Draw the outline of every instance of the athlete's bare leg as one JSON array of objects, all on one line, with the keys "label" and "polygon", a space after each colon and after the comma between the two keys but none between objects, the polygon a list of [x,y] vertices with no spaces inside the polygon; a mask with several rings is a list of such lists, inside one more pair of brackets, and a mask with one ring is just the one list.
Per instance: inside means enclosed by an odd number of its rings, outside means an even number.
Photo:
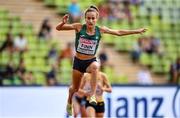
[{"label": "athlete's bare leg", "polygon": [[96,113],[96,117],[99,118],[103,118],[104,117],[104,113]]},{"label": "athlete's bare leg", "polygon": [[95,118],[96,116],[95,109],[94,108],[89,106],[89,107],[86,108],[87,116],[88,117]]},{"label": "athlete's bare leg", "polygon": [[73,113],[74,118],[75,118],[79,115],[77,114],[80,114],[80,107],[81,107],[79,103],[77,102],[76,98],[73,97],[72,99],[72,103]]},{"label": "athlete's bare leg", "polygon": [[68,103],[70,103],[71,105],[72,101],[72,94],[73,96],[74,92],[77,92],[80,86],[82,75],[83,77],[83,73],[80,72],[76,70],[73,70],[73,71],[72,75],[73,73],[72,80],[72,88],[69,92]]},{"label": "athlete's bare leg", "polygon": [[66,107],[68,113],[70,114],[68,115],[72,115],[72,106],[71,108],[72,101],[72,97],[75,92],[77,92],[80,86],[82,75],[83,77],[83,73],[80,72],[76,70],[73,70],[72,75],[72,84],[69,88],[69,92],[68,99],[67,109]]}]

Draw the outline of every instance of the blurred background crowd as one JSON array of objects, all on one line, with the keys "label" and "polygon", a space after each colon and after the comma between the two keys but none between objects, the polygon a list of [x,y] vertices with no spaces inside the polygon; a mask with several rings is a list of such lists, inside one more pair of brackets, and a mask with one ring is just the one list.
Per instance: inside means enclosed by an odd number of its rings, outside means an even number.
[{"label": "blurred background crowd", "polygon": [[[112,84],[180,84],[180,13],[180,4],[178,0],[65,0],[25,0],[23,4],[30,8],[30,4],[35,4],[34,6],[42,5],[44,9],[53,11],[53,15],[57,18],[56,20],[60,21],[60,17],[66,13],[70,14],[70,23],[75,22],[84,22],[83,11],[90,5],[95,4],[99,9],[100,13],[98,25],[102,26],[104,25],[116,29],[133,29],[143,27],[148,27],[148,32],[144,35],[136,35],[124,37],[118,37],[106,35],[103,35],[102,40],[102,45],[98,53],[99,62],[101,63],[101,70],[108,74],[108,78]],[[9,0],[5,1],[1,0],[0,3],[0,86],[23,86],[21,85],[30,86],[53,86],[70,84],[71,76],[71,69],[74,52],[74,38],[70,33],[66,36],[71,36],[71,40],[64,43],[65,37],[59,37],[54,34],[54,27],[52,17],[44,17],[38,26],[38,30],[34,30],[37,25],[27,19],[28,23],[23,21],[22,15],[15,14],[11,13],[11,9],[12,3],[18,5],[18,2]],[[26,14],[32,17],[38,17],[39,14]],[[114,58],[119,55],[123,58]],[[124,58],[127,62],[125,65],[123,61]],[[128,73],[123,72],[124,68]],[[39,11],[40,14],[41,9]]]}]

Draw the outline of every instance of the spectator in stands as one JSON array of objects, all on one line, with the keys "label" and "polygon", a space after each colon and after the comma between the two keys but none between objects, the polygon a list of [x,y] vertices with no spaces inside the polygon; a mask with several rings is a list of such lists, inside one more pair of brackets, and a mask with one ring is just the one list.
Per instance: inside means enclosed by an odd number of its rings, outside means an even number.
[{"label": "spectator in stands", "polygon": [[100,60],[100,66],[101,64],[100,69],[100,70],[104,71],[105,66],[106,66],[110,65],[108,63],[108,56],[106,51],[104,47],[103,47],[99,54],[99,56],[98,56]]},{"label": "spectator in stands", "polygon": [[11,33],[7,33],[6,35],[6,39],[5,40],[1,46],[0,49],[0,53],[4,50],[6,50],[12,54],[14,51],[13,37]]},{"label": "spectator in stands", "polygon": [[11,62],[13,61],[9,61],[9,62],[6,67],[6,70],[4,78],[6,78],[10,80],[12,84],[14,84],[15,70],[15,66],[14,68],[15,65]]},{"label": "spectator in stands", "polygon": [[131,53],[131,55],[133,62],[138,62],[139,60],[139,58],[142,52],[144,52],[148,54],[156,54],[160,56],[160,57],[163,56],[164,50],[163,51],[163,46],[161,44],[160,39],[157,38],[153,36],[148,36],[146,37],[140,37],[137,42],[135,42],[134,46],[133,44],[133,49]]},{"label": "spectator in stands", "polygon": [[46,82],[48,83],[45,83],[49,86],[54,86],[58,84],[57,79],[57,65],[56,64],[52,64],[52,68],[51,69],[46,75]]},{"label": "spectator in stands", "polygon": [[123,7],[124,5],[123,11],[125,15],[125,16],[128,20],[129,24],[132,24],[132,20],[133,20],[130,8],[130,1],[128,0],[124,0],[123,3]]},{"label": "spectator in stands", "polygon": [[174,84],[178,84],[180,80],[180,57],[178,57],[175,63],[171,64],[170,69],[169,75],[170,79],[169,77],[169,83]]},{"label": "spectator in stands", "polygon": [[142,51],[141,46],[141,42],[142,44],[141,39],[140,37],[138,40],[138,41],[133,44],[133,48],[131,54],[132,61],[135,63],[138,62]]},{"label": "spectator in stands", "polygon": [[144,0],[132,0],[130,1],[132,5],[135,5],[137,9],[138,9],[140,5],[143,1]]},{"label": "spectator in stands", "polygon": [[112,21],[117,20],[114,15],[113,9],[114,5],[113,3],[109,2],[108,3],[109,8],[108,21]]},{"label": "spectator in stands", "polygon": [[152,54],[154,51],[152,47],[151,39],[148,37],[141,37],[141,41],[140,45],[141,43],[140,47],[142,48],[143,52],[147,53],[148,54]]},{"label": "spectator in stands", "polygon": [[80,6],[78,5],[78,1],[76,0],[71,0],[71,3],[68,7],[68,12],[70,16],[70,20],[71,24],[73,22],[80,22],[81,14]]},{"label": "spectator in stands", "polygon": [[153,84],[152,78],[150,73],[147,67],[146,66],[142,66],[141,70],[139,71],[137,75],[137,79],[139,84]]},{"label": "spectator in stands", "polygon": [[53,45],[52,45],[48,53],[47,57],[49,62],[52,64],[56,63],[56,62],[58,58],[58,54],[56,53],[58,53],[56,47]]},{"label": "spectator in stands", "polygon": [[163,49],[163,48],[159,39],[154,37],[155,36],[148,36],[146,37],[140,37],[137,42],[135,42],[134,46],[133,44],[133,49],[131,53],[131,55],[133,62],[138,62],[139,60],[139,58],[142,52],[144,52],[148,54],[156,54],[160,56],[162,56],[164,52]]},{"label": "spectator in stands", "polygon": [[28,44],[27,40],[24,36],[23,33],[19,33],[18,37],[15,38],[14,43],[15,50],[20,53],[21,56],[25,51],[29,50],[28,49]]},{"label": "spectator in stands", "polygon": [[150,41],[151,45],[151,47],[154,53],[160,56],[164,55],[163,54],[163,48],[161,44],[160,39],[157,38],[153,36],[150,36],[151,43]]},{"label": "spectator in stands", "polygon": [[109,11],[110,10],[109,7],[108,3],[105,1],[106,2],[101,2],[98,7],[99,9],[99,14],[100,12],[99,18],[100,22],[104,21],[108,21]]},{"label": "spectator in stands", "polygon": [[51,35],[52,30],[52,26],[51,26],[49,18],[48,18],[44,19],[44,21],[42,23],[40,30],[38,34],[38,37],[41,41],[41,39],[46,40],[53,38],[52,37],[52,33]]},{"label": "spectator in stands", "polygon": [[35,78],[32,71],[30,71],[26,73],[24,79],[24,84],[27,85],[35,85]]},{"label": "spectator in stands", "polygon": [[22,82],[25,86],[26,84],[26,80],[25,76],[27,71],[25,65],[24,60],[21,58],[19,62],[19,64],[16,70],[16,73],[18,77]]},{"label": "spectator in stands", "polygon": [[21,81],[22,85],[35,85],[35,78],[32,71],[27,71],[26,67],[25,66],[24,60],[22,59],[20,59],[20,61],[15,73],[16,80],[17,79],[19,79]]},{"label": "spectator in stands", "polygon": [[60,64],[62,59],[66,58],[70,60],[72,62],[74,54],[74,50],[71,43],[69,42],[66,47],[66,48],[61,51],[59,56],[58,59],[58,63]]},{"label": "spectator in stands", "polygon": [[118,2],[110,2],[109,4],[110,12],[109,10],[110,14],[109,12],[109,17],[108,17],[110,21],[114,22],[112,21],[118,21],[118,22],[124,19],[125,17],[125,16],[122,10],[122,4],[121,4]]}]

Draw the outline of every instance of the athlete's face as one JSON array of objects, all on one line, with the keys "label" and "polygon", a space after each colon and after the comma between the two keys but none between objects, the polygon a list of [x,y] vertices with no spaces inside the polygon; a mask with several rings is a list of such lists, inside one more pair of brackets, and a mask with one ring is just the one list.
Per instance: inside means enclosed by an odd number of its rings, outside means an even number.
[{"label": "athlete's face", "polygon": [[85,17],[86,25],[91,28],[94,27],[97,21],[97,13],[92,11],[93,12],[87,12]]}]

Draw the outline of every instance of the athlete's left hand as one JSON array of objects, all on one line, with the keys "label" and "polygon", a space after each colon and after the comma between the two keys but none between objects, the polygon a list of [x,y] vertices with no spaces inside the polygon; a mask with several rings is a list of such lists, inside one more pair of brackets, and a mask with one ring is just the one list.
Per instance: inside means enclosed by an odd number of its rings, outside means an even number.
[{"label": "athlete's left hand", "polygon": [[140,28],[142,29],[138,29],[138,33],[140,33],[141,34],[146,32],[147,30],[147,28]]}]

